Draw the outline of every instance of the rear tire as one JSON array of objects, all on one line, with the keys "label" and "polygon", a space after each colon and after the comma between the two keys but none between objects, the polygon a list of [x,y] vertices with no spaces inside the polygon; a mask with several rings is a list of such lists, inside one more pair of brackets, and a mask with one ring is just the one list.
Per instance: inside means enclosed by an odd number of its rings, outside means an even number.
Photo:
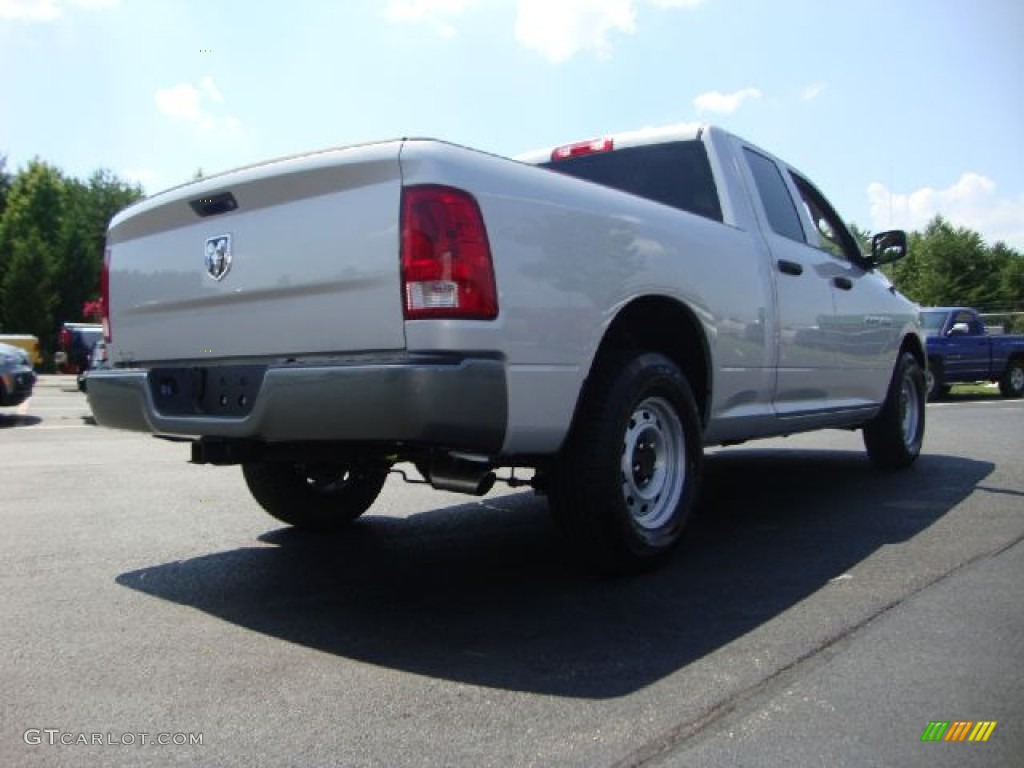
[{"label": "rear tire", "polygon": [[255,500],[273,517],[297,528],[321,532],[331,532],[343,529],[370,508],[381,491],[390,469],[388,464],[346,465],[302,464],[282,462],[257,462],[243,465],[243,474],[247,485]]},{"label": "rear tire", "polygon": [[696,501],[703,464],[702,433],[698,411],[689,384],[676,365],[660,353],[620,354],[599,363],[588,385],[570,436],[552,472],[548,489],[551,510],[573,547],[602,572],[619,573],[646,570],[661,564],[678,542]]},{"label": "rear tire", "polygon": [[1007,367],[999,383],[1000,393],[1007,398],[1019,398],[1024,397],[1024,360],[1018,359],[1014,359],[1008,362]]},{"label": "rear tire", "polygon": [[929,362],[928,369],[925,374],[927,401],[938,401],[948,396],[950,392],[951,386],[944,383],[944,373],[941,361],[933,360]]},{"label": "rear tire", "polygon": [[891,380],[886,400],[880,413],[864,427],[863,436],[868,455],[873,464],[880,469],[893,470],[908,468],[916,460],[921,450],[925,429],[925,383],[924,374],[916,358],[911,353],[903,353],[898,361]]}]

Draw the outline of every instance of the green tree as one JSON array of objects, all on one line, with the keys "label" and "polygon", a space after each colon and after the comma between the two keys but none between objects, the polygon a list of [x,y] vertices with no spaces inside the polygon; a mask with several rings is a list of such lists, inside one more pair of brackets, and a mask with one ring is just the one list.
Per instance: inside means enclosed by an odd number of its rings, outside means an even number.
[{"label": "green tree", "polygon": [[99,170],[92,174],[87,183],[72,179],[66,183],[67,205],[61,233],[61,247],[51,267],[51,281],[58,290],[55,309],[56,318],[66,321],[84,320],[82,309],[85,302],[98,296],[106,229],[115,214],[143,196],[139,185],[123,182],[108,170]]},{"label": "green tree", "polygon": [[54,247],[43,240],[38,233],[32,232],[16,239],[0,287],[3,296],[6,321],[5,328],[34,334],[39,337],[42,345],[44,340],[52,344],[55,333],[53,309],[55,298],[47,267],[53,257]]},{"label": "green tree", "polygon": [[[1002,243],[997,243],[993,250],[997,252],[1002,260],[1002,264],[999,287],[1002,306],[1007,312],[1024,312],[1024,255],[1007,247]],[[1008,331],[1014,333],[1024,333],[1024,315],[1012,315],[1008,317],[1006,326]]]},{"label": "green tree", "polygon": [[13,181],[11,174],[7,170],[7,159],[5,155],[0,155],[0,216],[1,218],[6,205],[6,199]]},{"label": "green tree", "polygon": [[872,234],[869,230],[863,229],[855,223],[851,222],[849,225],[849,230],[854,237],[861,252],[869,255],[871,251],[871,242]]},{"label": "green tree", "polygon": [[64,177],[58,169],[34,158],[14,179],[7,194],[5,207],[0,220],[0,327],[7,331],[30,333],[38,336],[44,349],[52,350],[56,332],[53,319],[52,266],[60,249],[60,236],[66,196]]},{"label": "green tree", "polygon": [[896,265],[892,272],[898,288],[923,305],[953,304],[975,306],[988,304],[998,299],[999,268],[991,250],[987,248],[980,234],[967,228],[955,228],[941,216],[936,216],[928,225],[923,233],[914,233],[910,240],[911,255],[901,264]]},{"label": "green tree", "polygon": [[1024,255],[1007,246],[999,241],[993,248],[993,255],[1000,266],[999,283],[999,297],[1001,302],[1009,310],[1024,311]]}]

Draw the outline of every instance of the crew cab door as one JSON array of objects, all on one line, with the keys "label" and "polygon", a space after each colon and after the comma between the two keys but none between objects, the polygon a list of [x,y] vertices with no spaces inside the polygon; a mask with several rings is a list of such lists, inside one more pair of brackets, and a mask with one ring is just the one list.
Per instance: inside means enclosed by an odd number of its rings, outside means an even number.
[{"label": "crew cab door", "polygon": [[831,407],[830,399],[835,388],[836,358],[829,333],[834,326],[835,313],[831,283],[834,270],[833,259],[829,253],[808,244],[792,185],[786,178],[785,169],[769,156],[750,146],[741,145],[756,213],[771,256],[776,288],[776,310],[779,330],[777,371],[774,404],[776,412],[782,416],[798,416],[812,413]]},{"label": "crew cab door", "polygon": [[789,175],[798,193],[810,244],[829,256],[822,265],[822,275],[827,281],[832,292],[835,314],[826,334],[836,359],[836,374],[832,396],[836,407],[854,407],[881,403],[885,398],[891,373],[901,340],[901,324],[894,315],[902,312],[888,282],[872,271],[863,256],[856,240],[827,200],[816,187],[790,168]]},{"label": "crew cab door", "polygon": [[[987,379],[991,373],[991,351],[992,339],[985,334],[984,326],[977,314],[968,310],[958,310],[950,314],[948,327],[944,329],[943,344],[945,351],[944,359],[946,380],[951,381],[973,381]],[[967,325],[967,332],[963,333],[961,329],[963,325]]]}]

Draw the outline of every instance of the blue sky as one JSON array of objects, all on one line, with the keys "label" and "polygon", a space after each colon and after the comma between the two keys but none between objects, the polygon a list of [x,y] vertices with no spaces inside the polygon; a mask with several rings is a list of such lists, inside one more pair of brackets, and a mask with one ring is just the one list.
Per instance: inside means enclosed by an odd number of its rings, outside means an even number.
[{"label": "blue sky", "polygon": [[781,0],[298,0],[289,3],[228,0],[0,0],[0,150],[14,169],[36,156],[82,177],[101,166],[141,182],[148,193],[185,181],[200,166],[207,174],[250,162],[307,150],[406,135],[434,136],[504,155],[635,128],[698,120],[717,123],[781,156],[814,179],[846,218],[872,230],[921,227],[936,213],[1024,251],[1024,4],[1018,0],[866,0],[862,2]]}]

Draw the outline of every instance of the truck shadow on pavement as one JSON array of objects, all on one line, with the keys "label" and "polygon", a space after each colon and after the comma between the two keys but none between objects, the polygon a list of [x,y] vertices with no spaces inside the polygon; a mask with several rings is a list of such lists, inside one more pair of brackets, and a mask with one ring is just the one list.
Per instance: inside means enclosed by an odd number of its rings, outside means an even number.
[{"label": "truck shadow on pavement", "polygon": [[285,528],[261,536],[264,545],[221,552],[124,573],[115,580],[125,587],[196,609],[254,631],[350,659],[436,678],[503,689],[581,698],[608,698],[630,694],[675,672],[775,618],[887,544],[911,539],[955,507],[994,469],[992,464],[948,456],[923,455],[913,472],[886,474],[873,471],[861,452],[734,450],[709,456],[701,508],[676,559],[660,572],[619,580],[587,579],[569,557],[549,518],[545,501],[528,492],[430,511],[403,519],[368,515],[343,536],[317,539]]}]

